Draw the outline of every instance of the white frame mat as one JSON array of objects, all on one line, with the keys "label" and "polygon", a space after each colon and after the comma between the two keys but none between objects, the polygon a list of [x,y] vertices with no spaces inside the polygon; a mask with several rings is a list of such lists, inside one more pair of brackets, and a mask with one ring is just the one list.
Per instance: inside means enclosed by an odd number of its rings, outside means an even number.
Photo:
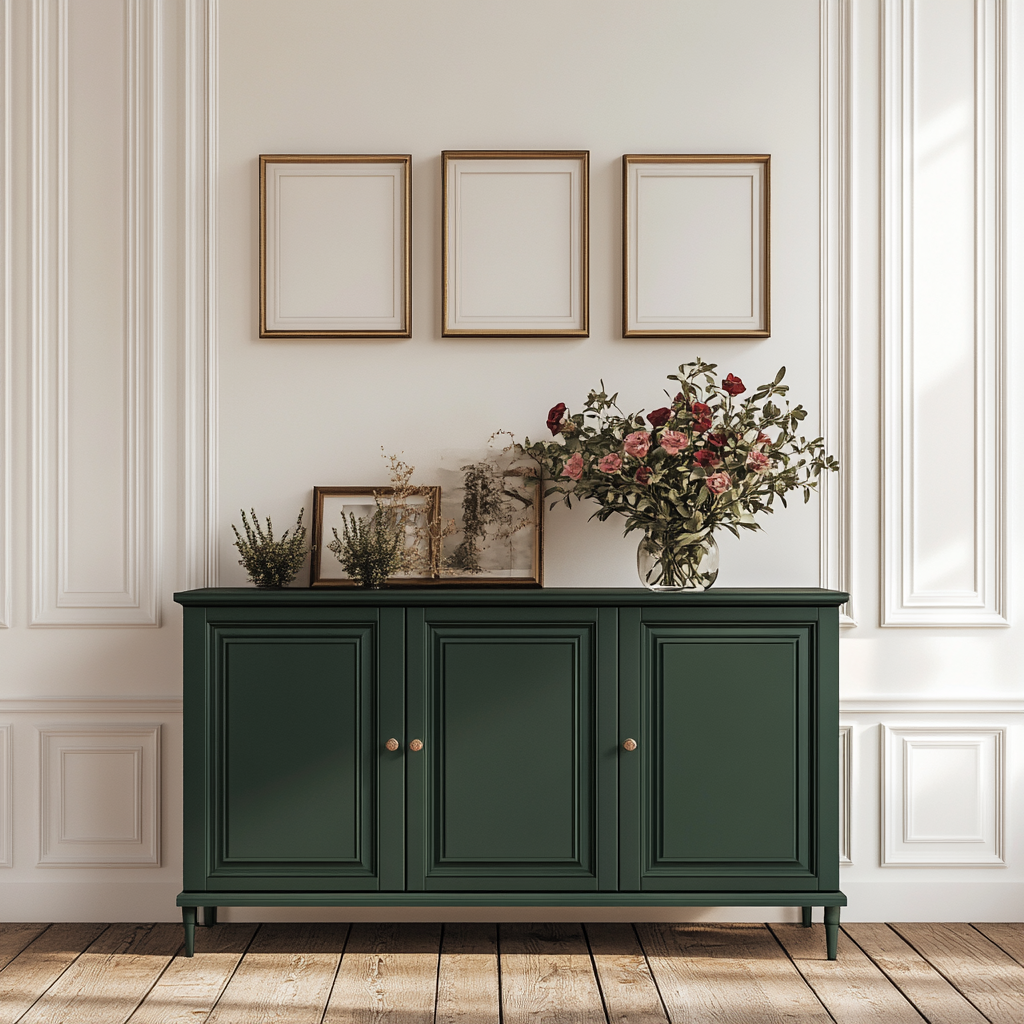
[{"label": "white frame mat", "polygon": [[260,155],[260,338],[338,337],[376,337],[407,338],[412,337],[411,242],[411,155]]},{"label": "white frame mat", "polygon": [[589,151],[446,151],[442,153],[442,336],[451,337],[589,336]]},{"label": "white frame mat", "polygon": [[625,154],[622,171],[623,197],[623,337],[699,336],[764,338],[770,336],[770,246],[769,155],[647,155]]}]

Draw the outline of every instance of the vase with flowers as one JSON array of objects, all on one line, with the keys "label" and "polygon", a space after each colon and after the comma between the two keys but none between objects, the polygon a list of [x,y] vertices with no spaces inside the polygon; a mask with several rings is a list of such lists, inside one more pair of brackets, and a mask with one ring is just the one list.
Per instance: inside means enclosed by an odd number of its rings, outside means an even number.
[{"label": "vase with flowers", "polygon": [[549,411],[547,425],[555,441],[526,441],[521,450],[535,460],[550,483],[544,496],[556,494],[571,508],[573,498],[594,500],[601,506],[592,517],[602,521],[617,513],[626,519],[624,532],[642,531],[638,554],[638,569],[642,583],[654,591],[706,590],[718,576],[718,549],[713,535],[720,527],[738,536],[740,530],[758,530],[757,514],[773,512],[776,500],[786,505],[785,494],[800,488],[807,502],[823,471],[836,471],[839,463],[825,452],[823,438],[808,440],[797,433],[807,411],[785,402],[784,366],[772,381],[749,392],[742,380],[731,373],[721,379],[715,365],[697,359],[668,377],[679,389],[670,403],[647,414],[621,412],[616,394],[608,395],[602,382],[600,391],[590,391],[581,413],[571,414],[563,402]]}]

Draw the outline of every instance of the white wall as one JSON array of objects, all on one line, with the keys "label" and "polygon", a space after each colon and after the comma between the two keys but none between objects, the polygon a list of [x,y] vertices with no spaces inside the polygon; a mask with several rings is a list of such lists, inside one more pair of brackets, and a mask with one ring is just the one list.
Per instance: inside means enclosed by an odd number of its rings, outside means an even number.
[{"label": "white wall", "polygon": [[[850,860],[843,879],[851,918],[1018,918],[1024,905],[1022,785],[1024,691],[1016,670],[1024,644],[1012,617],[1020,581],[1009,560],[1017,538],[1012,402],[1021,374],[1007,356],[1020,298],[1009,286],[1024,234],[1011,194],[1024,21],[1010,0],[519,0],[379,0],[201,0],[75,3],[7,0],[5,140],[5,433],[0,561],[0,732],[12,754],[0,767],[12,866],[0,869],[0,916],[8,919],[171,918],[180,878],[180,615],[169,594],[184,586],[242,584],[229,526],[250,505],[288,526],[315,484],[385,482],[379,449],[402,453],[426,483],[442,449],[477,445],[499,428],[541,437],[547,408],[562,399],[573,409],[602,377],[629,408],[658,406],[664,376],[697,354],[753,382],[786,365],[792,387],[845,465],[824,499],[777,514],[759,535],[723,541],[721,586],[843,586],[854,595],[841,649]],[[260,341],[257,326],[257,156],[262,153],[412,153],[414,338],[402,341]],[[591,337],[584,340],[442,340],[439,327],[440,150],[582,148],[591,150]],[[623,340],[620,335],[620,156],[627,152],[743,152],[772,154],[772,337],[764,341]],[[618,528],[559,510],[548,518],[545,553],[547,586],[634,586],[634,544]],[[62,795],[107,838],[103,866],[83,865],[73,829],[60,841],[44,809]],[[62,745],[100,747],[70,790],[40,755]],[[123,813],[138,781],[155,802],[159,831],[126,839]]]}]

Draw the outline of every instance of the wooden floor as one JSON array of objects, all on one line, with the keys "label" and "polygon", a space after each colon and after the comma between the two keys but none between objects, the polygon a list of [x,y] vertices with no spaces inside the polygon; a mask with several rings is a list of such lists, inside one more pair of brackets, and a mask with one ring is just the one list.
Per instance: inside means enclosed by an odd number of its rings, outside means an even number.
[{"label": "wooden floor", "polygon": [[619,1024],[805,1022],[912,1024],[1024,1024],[1024,924],[848,924],[840,933],[838,962],[825,960],[823,926],[743,924],[631,925],[337,924],[220,925],[198,929],[196,957],[181,957],[181,925],[0,924],[0,1024],[172,1024],[209,1021],[213,1024],[525,1024],[529,1022]]}]

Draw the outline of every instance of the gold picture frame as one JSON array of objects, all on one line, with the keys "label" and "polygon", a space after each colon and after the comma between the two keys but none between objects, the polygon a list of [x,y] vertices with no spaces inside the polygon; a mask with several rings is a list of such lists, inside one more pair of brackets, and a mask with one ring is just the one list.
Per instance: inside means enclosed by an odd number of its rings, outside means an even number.
[{"label": "gold picture frame", "polygon": [[441,331],[443,337],[589,337],[589,151],[573,150],[527,151],[459,151],[442,151]]},{"label": "gold picture frame", "polygon": [[[310,570],[310,587],[349,587],[359,585],[346,575],[328,548],[332,537],[331,528],[340,529],[338,514],[370,515],[376,507],[376,496],[392,496],[396,490],[390,486],[314,486]],[[408,495],[423,498],[423,523],[409,525],[414,532],[412,540],[419,548],[424,568],[421,574],[397,577],[388,580],[388,585],[421,586],[436,582],[439,574],[440,552],[440,520],[441,500],[440,487],[419,486],[408,489]]]},{"label": "gold picture frame", "polygon": [[259,336],[263,338],[412,338],[412,157],[408,155],[310,155],[260,155],[259,159]]},{"label": "gold picture frame", "polygon": [[770,155],[713,155],[625,154],[622,159],[622,337],[680,337],[763,338],[770,337]]}]

